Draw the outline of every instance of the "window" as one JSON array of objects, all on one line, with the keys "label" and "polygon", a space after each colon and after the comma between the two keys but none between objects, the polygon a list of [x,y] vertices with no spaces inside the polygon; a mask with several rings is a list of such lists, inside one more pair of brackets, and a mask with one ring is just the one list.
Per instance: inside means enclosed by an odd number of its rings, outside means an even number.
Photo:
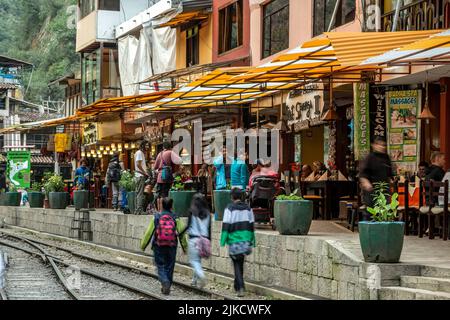
[{"label": "window", "polygon": [[[314,18],[313,35],[316,36],[328,31],[328,29],[332,19],[334,10],[337,4],[337,0],[314,0]],[[336,17],[331,29],[333,29],[350,22],[354,21],[355,18],[356,2],[355,0],[342,0],[339,4],[337,11]]]},{"label": "window", "polygon": [[80,0],[80,19],[82,19],[88,15],[92,12],[95,11],[95,0]]},{"label": "window", "polygon": [[222,53],[238,47],[243,44],[243,5],[242,0],[239,0],[219,11],[219,53]]},{"label": "window", "polygon": [[5,110],[6,108],[6,104],[7,90],[0,90],[0,110]]},{"label": "window", "polygon": [[289,0],[275,0],[263,6],[263,47],[262,58],[265,58],[285,49],[289,48]]},{"label": "window", "polygon": [[186,30],[186,66],[188,67],[193,66],[199,64],[199,28],[200,27],[196,26],[194,27]]},{"label": "window", "polygon": [[100,0],[99,3],[99,10],[118,11],[120,11],[120,0]]}]

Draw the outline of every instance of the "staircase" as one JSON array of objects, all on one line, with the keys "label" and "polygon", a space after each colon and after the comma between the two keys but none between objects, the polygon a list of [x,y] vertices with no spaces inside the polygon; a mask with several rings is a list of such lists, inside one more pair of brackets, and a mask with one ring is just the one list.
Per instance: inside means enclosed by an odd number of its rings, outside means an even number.
[{"label": "staircase", "polygon": [[450,269],[431,267],[423,267],[419,276],[400,276],[400,286],[392,286],[382,287],[379,291],[379,300],[450,300]]}]

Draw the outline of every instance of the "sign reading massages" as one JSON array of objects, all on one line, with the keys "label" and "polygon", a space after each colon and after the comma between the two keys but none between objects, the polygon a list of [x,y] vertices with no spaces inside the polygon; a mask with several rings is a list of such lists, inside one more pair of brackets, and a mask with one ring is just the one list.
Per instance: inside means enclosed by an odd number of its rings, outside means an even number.
[{"label": "sign reading massages", "polygon": [[369,83],[354,83],[354,117],[355,121],[354,132],[355,156],[355,160],[362,160],[370,151],[370,128],[369,105]]},{"label": "sign reading massages", "polygon": [[30,186],[31,157],[29,151],[12,151],[7,153],[7,176],[10,182],[19,188],[29,188]]},{"label": "sign reading massages", "polygon": [[289,126],[293,125],[296,132],[313,126],[322,124],[321,117],[324,106],[324,97],[323,84],[310,84],[301,89],[290,91],[286,100],[287,112],[286,111],[287,121]]},{"label": "sign reading massages", "polygon": [[413,172],[417,171],[418,154],[420,147],[419,143],[420,139],[420,123],[417,118],[421,105],[421,90],[407,90],[405,91],[390,91],[386,93],[388,126],[388,148],[391,159],[397,169],[398,174],[405,172]]}]

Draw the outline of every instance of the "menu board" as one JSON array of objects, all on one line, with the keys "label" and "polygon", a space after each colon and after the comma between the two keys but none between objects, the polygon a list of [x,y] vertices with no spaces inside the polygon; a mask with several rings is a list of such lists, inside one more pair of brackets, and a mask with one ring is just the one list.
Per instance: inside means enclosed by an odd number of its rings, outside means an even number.
[{"label": "menu board", "polygon": [[419,114],[421,105],[421,91],[417,90],[407,90],[405,91],[389,91],[386,96],[388,128],[388,150],[389,154],[398,174],[402,174],[406,172],[412,173],[417,171],[417,167],[420,149],[420,122],[417,118]]}]

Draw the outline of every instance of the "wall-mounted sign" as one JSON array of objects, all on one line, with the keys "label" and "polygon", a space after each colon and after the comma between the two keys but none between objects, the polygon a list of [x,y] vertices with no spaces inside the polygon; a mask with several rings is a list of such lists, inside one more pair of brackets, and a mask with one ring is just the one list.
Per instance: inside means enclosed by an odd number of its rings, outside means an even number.
[{"label": "wall-mounted sign", "polygon": [[355,154],[355,160],[362,160],[370,151],[370,128],[369,105],[369,83],[355,83],[354,86],[354,132]]},{"label": "wall-mounted sign", "polygon": [[398,175],[407,172],[416,172],[419,157],[418,156],[420,148],[420,123],[417,118],[418,114],[421,109],[421,90],[407,90],[403,91],[390,91],[386,93],[388,126],[388,148],[391,159],[397,170]]},{"label": "wall-mounted sign", "polygon": [[385,100],[386,95],[383,88],[377,88],[375,89],[371,89],[370,96],[370,114],[371,124],[370,131],[371,141],[378,137],[386,140],[387,133],[386,135],[386,98]]},{"label": "wall-mounted sign", "polygon": [[83,125],[83,144],[85,145],[89,145],[97,143],[98,139],[98,127],[97,123],[86,123],[84,124]]},{"label": "wall-mounted sign", "polygon": [[313,83],[315,84],[310,84],[301,89],[290,91],[286,101],[286,113],[287,121],[289,126],[294,126],[294,130],[298,131],[309,128],[311,126],[323,124],[321,118],[324,106],[324,97],[323,84],[319,83]]},{"label": "wall-mounted sign", "polygon": [[7,153],[7,176],[10,182],[17,187],[24,188],[30,188],[31,156],[29,151],[12,151]]}]

